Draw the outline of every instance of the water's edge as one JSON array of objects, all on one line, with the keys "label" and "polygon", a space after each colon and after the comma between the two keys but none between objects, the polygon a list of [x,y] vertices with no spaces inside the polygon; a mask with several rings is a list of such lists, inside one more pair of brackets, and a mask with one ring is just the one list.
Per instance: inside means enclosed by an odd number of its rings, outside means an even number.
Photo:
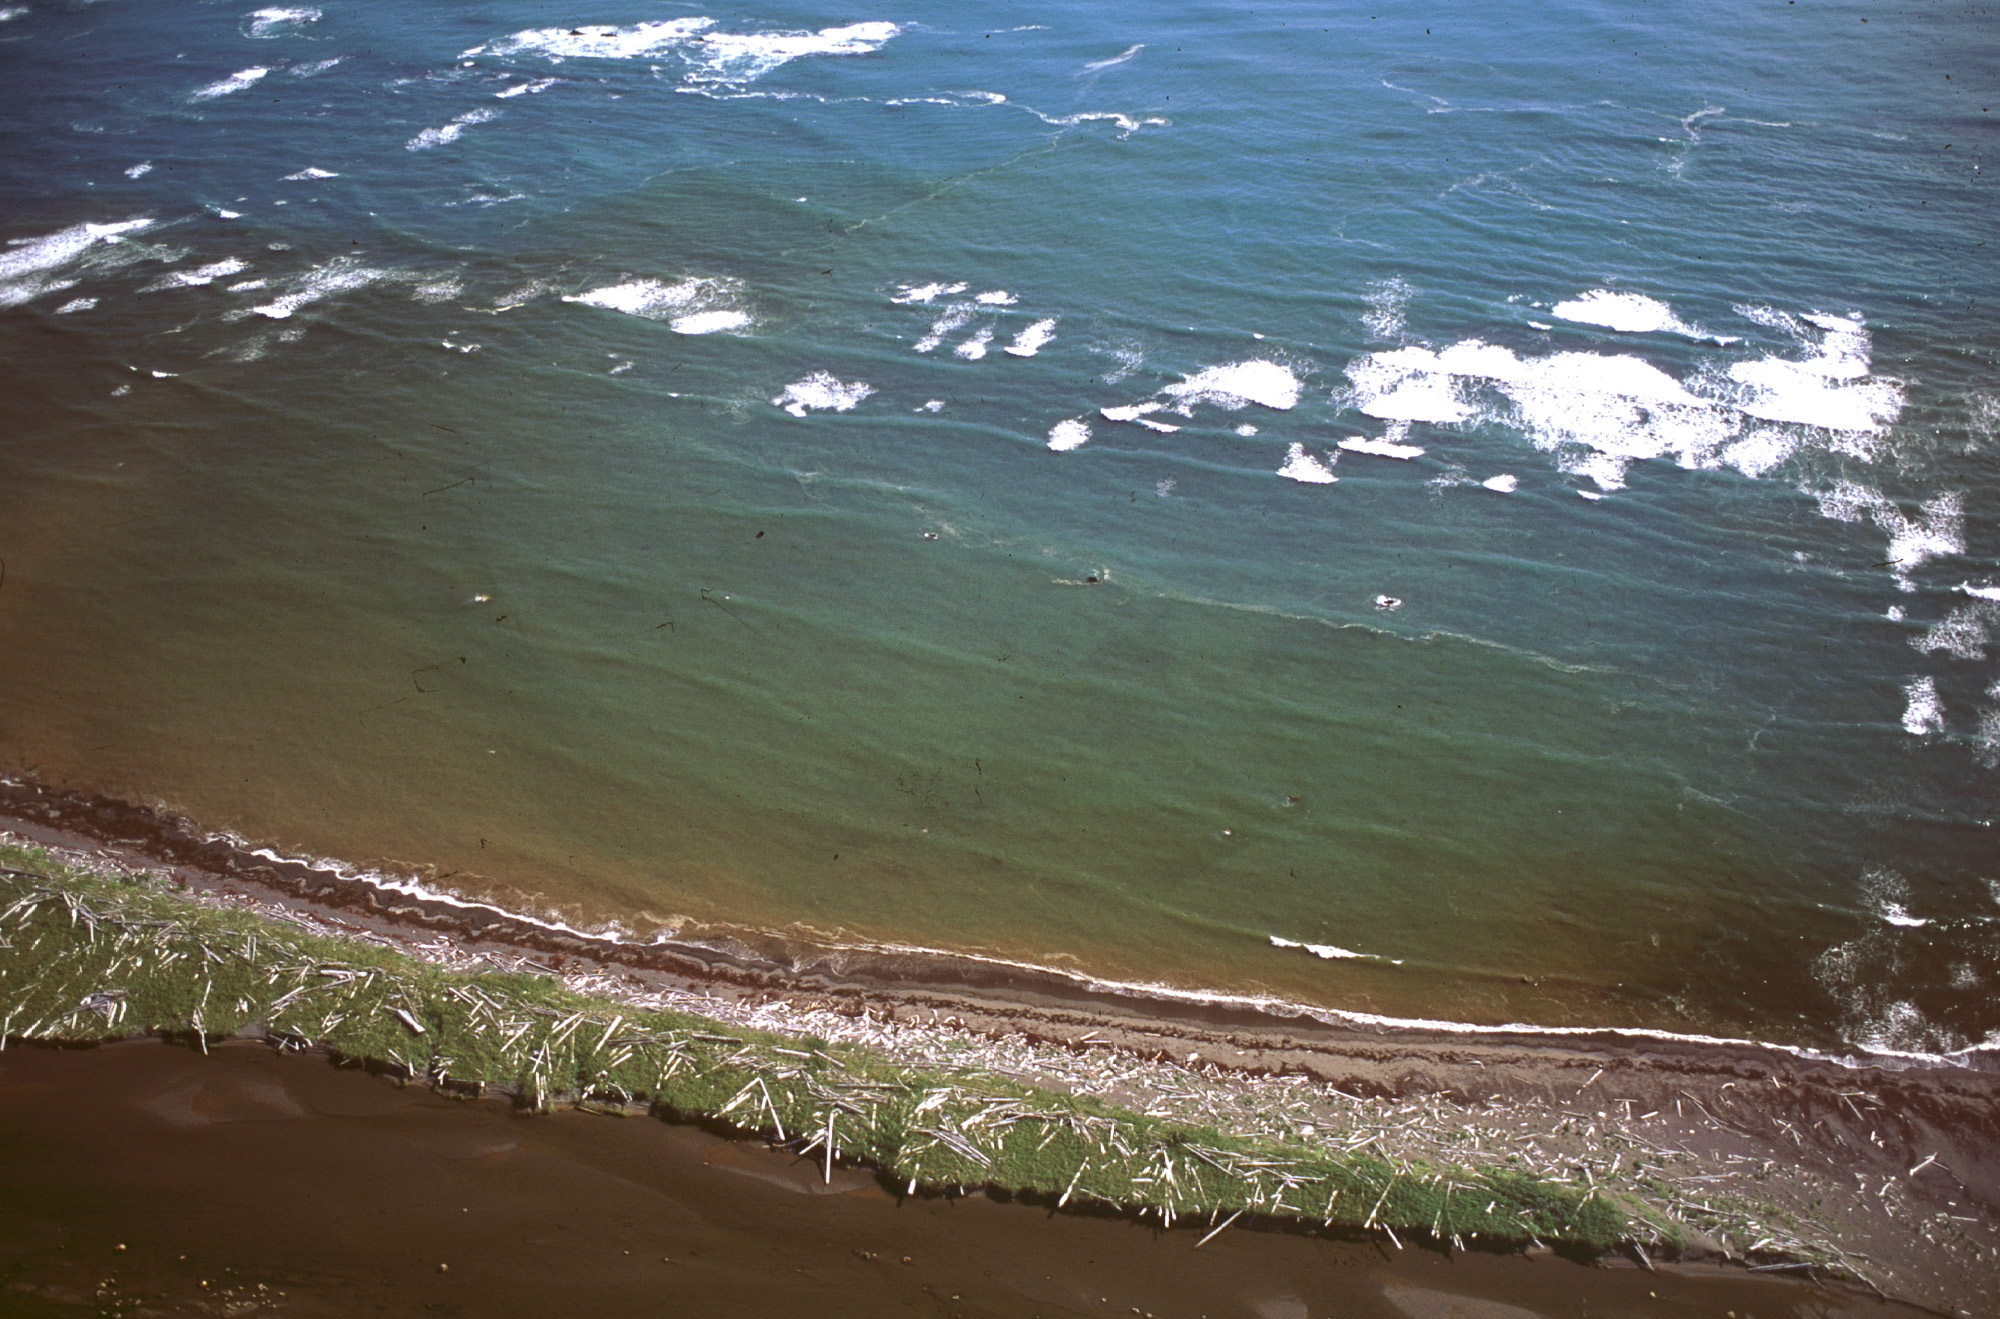
[{"label": "water's edge", "polygon": [[24,774],[0,777],[0,816],[135,850],[158,861],[369,919],[433,931],[462,942],[500,944],[545,956],[623,968],[725,993],[823,996],[852,1003],[892,1000],[984,1005],[1001,1016],[1085,1013],[1141,1023],[1170,1032],[1279,1034],[1306,1044],[1373,1038],[1411,1045],[1475,1039],[1498,1046],[1586,1050],[1607,1046],[1640,1049],[1651,1055],[1790,1059],[1854,1070],[1937,1070],[2000,1074],[2000,1046],[1982,1045],[1946,1054],[1857,1050],[1835,1053],[1784,1043],[1613,1026],[1544,1026],[1525,1022],[1477,1023],[1391,1017],[1250,994],[1199,991],[1101,978],[1084,972],[918,946],[819,943],[788,933],[742,929],[693,938],[670,934],[635,941],[614,930],[590,930],[455,895],[407,870],[367,869],[318,858],[290,857],[153,807],[82,791],[54,788]]}]

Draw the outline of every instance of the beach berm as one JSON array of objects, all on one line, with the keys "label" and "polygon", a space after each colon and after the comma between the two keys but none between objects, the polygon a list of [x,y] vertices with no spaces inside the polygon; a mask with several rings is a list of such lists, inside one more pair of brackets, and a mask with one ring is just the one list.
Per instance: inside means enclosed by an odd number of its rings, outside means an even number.
[{"label": "beach berm", "polygon": [[978,1187],[1157,1216],[1163,1223],[1248,1214],[1449,1240],[1545,1242],[1601,1252],[1632,1236],[1628,1214],[1611,1196],[1508,1169],[1419,1164],[1327,1142],[1289,1144],[1157,1117],[973,1069],[918,1070],[854,1045],[755,1031],[705,1017],[585,997],[542,974],[448,969],[378,943],[330,937],[252,913],[194,901],[144,876],[88,873],[37,849],[5,848],[0,883],[0,1031],[10,1041],[85,1044],[150,1033],[200,1046],[249,1033],[283,1049],[318,1049],[457,1094],[504,1091],[532,1110],[558,1105],[640,1107],[674,1119],[714,1123],[813,1153],[826,1163],[862,1162],[911,1190]]}]

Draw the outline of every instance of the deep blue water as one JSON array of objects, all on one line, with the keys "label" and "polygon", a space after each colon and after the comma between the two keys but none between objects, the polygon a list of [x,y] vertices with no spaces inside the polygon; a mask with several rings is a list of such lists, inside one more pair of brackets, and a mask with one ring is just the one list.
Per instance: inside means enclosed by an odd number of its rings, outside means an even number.
[{"label": "deep blue water", "polygon": [[687,921],[976,950],[1181,987],[1253,991],[1408,1017],[1635,1025],[1938,1052],[2000,1033],[2000,667],[2000,350],[1988,161],[2000,88],[2000,23],[1981,5],[1378,5],[657,8],[389,2],[290,8],[110,0],[1,9],[0,288],[0,761],[148,800],[285,848],[430,866],[436,881],[636,929]]}]

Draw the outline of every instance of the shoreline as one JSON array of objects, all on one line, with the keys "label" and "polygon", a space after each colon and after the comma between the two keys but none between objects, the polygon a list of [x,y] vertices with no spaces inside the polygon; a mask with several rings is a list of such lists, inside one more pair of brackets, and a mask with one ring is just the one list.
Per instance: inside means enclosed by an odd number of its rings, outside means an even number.
[{"label": "shoreline", "polygon": [[619,942],[417,892],[399,893],[356,878],[206,838],[143,808],[10,782],[0,785],[0,824],[25,841],[171,881],[198,900],[380,943],[443,966],[522,969],[602,997],[700,1014],[745,1027],[868,1047],[910,1065],[975,1065],[1006,1077],[1177,1121],[1200,1119],[1266,1139],[1330,1138],[1385,1157],[1476,1168],[1511,1166],[1565,1185],[1608,1189],[1647,1208],[1684,1241],[1681,1259],[1848,1275],[1885,1294],[1953,1312],[1977,1313],[2000,1304],[1992,1278],[2000,1250],[2000,1075],[1989,1050],[1965,1059],[1836,1058],[1781,1046],[1643,1032],[1480,1028],[1327,1020],[1300,1005],[1140,996],[1095,982],[963,959],[956,979],[898,974],[937,963],[883,955],[789,967],[770,951]]},{"label": "shoreline", "polygon": [[0,826],[51,829],[50,841],[74,840],[129,849],[198,881],[230,882],[367,921],[428,929],[465,944],[489,943],[639,972],[722,993],[820,994],[864,1000],[916,997],[970,998],[1003,1013],[1107,1012],[1191,1030],[1276,1030],[1334,1040],[1375,1036],[1419,1044],[1479,1037],[1500,1045],[1767,1053],[1857,1070],[1931,1067],[2000,1073],[2000,1040],[1941,1054],[1853,1047],[1846,1050],[1631,1026],[1558,1026],[1395,1017],[1255,994],[1126,981],[1012,959],[915,945],[817,942],[774,931],[731,929],[702,940],[669,935],[642,941],[451,894],[413,874],[392,875],[316,858],[293,857],[128,801],[44,786],[23,775],[0,776]]}]

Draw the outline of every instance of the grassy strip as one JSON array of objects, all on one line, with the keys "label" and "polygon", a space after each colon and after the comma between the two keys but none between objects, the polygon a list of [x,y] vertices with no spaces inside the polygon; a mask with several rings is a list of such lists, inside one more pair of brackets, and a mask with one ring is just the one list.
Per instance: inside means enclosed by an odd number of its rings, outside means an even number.
[{"label": "grassy strip", "polygon": [[1247,1213],[1451,1239],[1559,1242],[1603,1251],[1629,1238],[1626,1213],[1605,1196],[1512,1170],[1421,1165],[1325,1146],[1247,1138],[1207,1127],[1158,1119],[971,1069],[914,1069],[862,1048],[757,1032],[680,1012],[643,1009],[575,994],[550,977],[496,972],[461,974],[367,942],[326,938],[249,913],[197,905],[152,881],[81,872],[31,848],[0,850],[0,1039],[87,1043],[152,1031],[206,1042],[260,1024],[281,1044],[320,1046],[462,1094],[500,1086],[534,1110],[560,1103],[640,1104],[668,1116],[713,1120],[817,1155],[870,1164],[915,1187],[983,1186],[1157,1214],[1162,1221]]}]

